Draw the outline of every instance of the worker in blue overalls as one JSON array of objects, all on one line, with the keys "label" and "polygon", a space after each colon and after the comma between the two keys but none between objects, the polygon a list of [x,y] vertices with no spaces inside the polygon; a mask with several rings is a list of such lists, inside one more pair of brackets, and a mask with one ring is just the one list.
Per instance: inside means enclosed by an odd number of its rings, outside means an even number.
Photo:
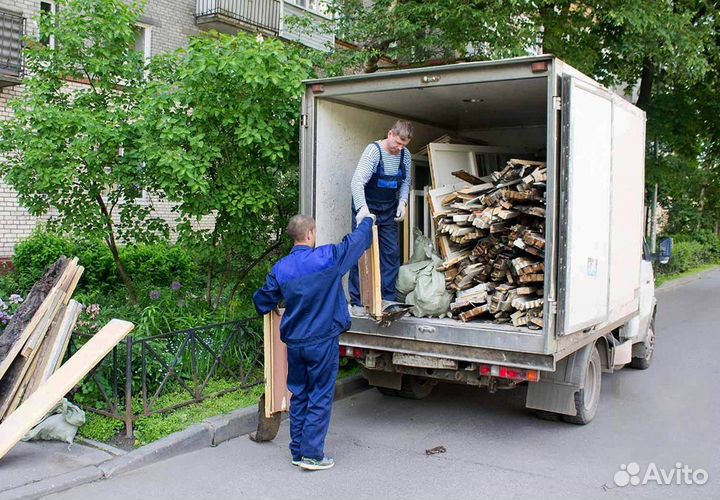
[{"label": "worker in blue overalls", "polygon": [[[376,222],[378,229],[383,307],[396,300],[396,282],[400,265],[400,251],[398,233],[398,223],[404,220],[406,215],[410,185],[411,154],[406,147],[412,138],[413,130],[412,124],[405,120],[398,120],[388,132],[386,138],[368,145],[363,152],[351,181],[353,229],[356,217],[364,216],[371,213],[377,217]],[[353,315],[362,316],[366,314],[360,297],[358,266],[354,265],[350,272],[349,283],[350,300]]]},{"label": "worker in blue overalls", "polygon": [[350,327],[351,320],[341,279],[371,245],[374,216],[368,214],[358,218],[355,230],[336,245],[326,245],[316,248],[316,226],[312,217],[297,215],[290,219],[287,231],[295,243],[289,255],[277,262],[267,277],[266,284],[252,296],[258,314],[268,314],[284,300],[285,309],[280,326],[281,340],[287,345],[288,363],[287,386],[292,395],[290,406],[290,424],[292,464],[308,470],[328,469],[334,465],[334,460],[324,455],[325,438],[329,427],[335,387],[339,366],[339,335]]}]

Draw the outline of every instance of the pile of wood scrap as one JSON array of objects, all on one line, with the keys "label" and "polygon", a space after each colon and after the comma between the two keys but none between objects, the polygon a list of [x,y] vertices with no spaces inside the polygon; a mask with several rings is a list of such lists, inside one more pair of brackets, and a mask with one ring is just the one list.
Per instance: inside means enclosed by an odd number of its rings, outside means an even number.
[{"label": "pile of wood scrap", "polygon": [[470,184],[444,186],[429,193],[429,201],[436,227],[440,249],[445,260],[440,269],[445,272],[447,289],[456,293],[455,301],[451,305],[451,313],[465,322],[484,316],[491,316],[499,322],[511,322],[515,325],[535,329],[543,327],[542,312],[543,304],[546,164],[542,162],[511,159],[503,169],[483,178],[470,176],[465,172],[457,172],[457,177]]},{"label": "pile of wood scrap", "polygon": [[62,256],[49,270],[42,279],[35,284],[23,304],[13,316],[0,338],[0,422],[24,401],[28,399],[41,385],[47,381],[60,366],[69,343],[70,337],[82,308],[79,303],[70,298],[85,268],[77,264],[77,259],[71,260]]}]

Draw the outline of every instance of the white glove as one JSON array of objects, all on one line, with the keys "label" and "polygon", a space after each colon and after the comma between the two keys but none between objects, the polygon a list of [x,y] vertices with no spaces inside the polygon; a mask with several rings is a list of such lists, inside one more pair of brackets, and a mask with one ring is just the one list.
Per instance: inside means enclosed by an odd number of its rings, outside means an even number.
[{"label": "white glove", "polygon": [[405,219],[406,215],[406,202],[403,200],[401,200],[398,205],[396,212],[396,217],[393,219],[397,222],[403,221]]},{"label": "white glove", "polygon": [[364,205],[358,212],[356,216],[356,225],[360,225],[363,220],[368,217],[372,218],[372,222],[374,225],[376,219],[375,215],[370,212],[367,206],[368,205]]}]

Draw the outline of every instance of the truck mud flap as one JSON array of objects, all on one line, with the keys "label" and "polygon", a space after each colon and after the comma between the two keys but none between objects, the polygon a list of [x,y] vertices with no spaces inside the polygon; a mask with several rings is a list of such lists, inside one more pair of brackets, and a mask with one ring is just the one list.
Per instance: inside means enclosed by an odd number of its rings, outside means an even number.
[{"label": "truck mud flap", "polygon": [[574,398],[576,393],[584,386],[585,380],[586,366],[593,349],[595,349],[595,343],[591,343],[579,350],[557,362],[555,372],[544,373],[539,382],[529,384],[526,399],[527,408],[574,416],[577,414]]}]

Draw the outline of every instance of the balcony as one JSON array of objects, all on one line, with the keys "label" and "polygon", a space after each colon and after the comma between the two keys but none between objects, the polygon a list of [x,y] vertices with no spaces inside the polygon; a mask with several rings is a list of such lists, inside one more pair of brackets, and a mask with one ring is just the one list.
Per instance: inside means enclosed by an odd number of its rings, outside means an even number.
[{"label": "balcony", "polygon": [[281,7],[281,0],[196,0],[196,24],[204,29],[213,29],[220,32],[233,34],[241,30],[261,33],[273,36],[278,36],[280,29]]},{"label": "balcony", "polygon": [[23,37],[25,34],[25,19],[22,15],[10,12],[4,10],[0,10],[0,88],[21,83],[21,79],[23,72]]}]

